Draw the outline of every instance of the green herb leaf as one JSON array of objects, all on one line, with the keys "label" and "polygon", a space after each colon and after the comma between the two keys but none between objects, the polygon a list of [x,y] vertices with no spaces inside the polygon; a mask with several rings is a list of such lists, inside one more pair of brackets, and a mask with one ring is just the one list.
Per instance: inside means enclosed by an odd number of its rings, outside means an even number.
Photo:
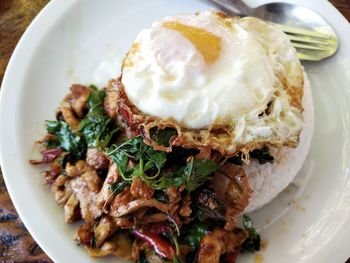
[{"label": "green herb leaf", "polygon": [[[144,144],[142,140],[143,147],[140,149],[144,151],[144,158],[156,167],[159,172],[162,167],[163,167],[166,161],[166,153],[165,153],[161,151],[156,151],[151,147]],[[146,171],[151,168],[145,169]]]},{"label": "green herb leaf", "polygon": [[171,128],[159,129],[156,127],[155,127],[150,130],[151,138],[151,139],[159,145],[161,145],[167,147],[170,145],[170,141],[171,137],[177,135],[177,133],[176,129]]},{"label": "green herb leaf", "polygon": [[95,90],[97,91],[92,91],[89,96],[87,104],[88,104],[89,112],[93,112],[101,114],[101,115],[104,114],[104,109],[103,107],[104,99],[106,95],[106,91],[104,90]]},{"label": "green herb leaf", "polygon": [[251,152],[250,153],[250,157],[255,159],[259,161],[259,164],[263,164],[268,162],[273,163],[274,159],[274,157],[270,154],[269,149],[267,146],[265,146],[260,149],[256,149]]},{"label": "green herb leaf", "polygon": [[60,146],[60,141],[56,139],[52,138],[54,139],[47,140],[43,142],[43,145],[48,149],[54,149]]},{"label": "green herb leaf", "polygon": [[194,250],[195,250],[199,247],[201,239],[209,232],[208,228],[206,224],[202,222],[197,221],[193,221],[188,225],[183,226],[180,237],[181,243],[185,244],[189,246]]},{"label": "green herb leaf", "polygon": [[172,186],[178,187],[185,184],[185,188],[189,193],[195,190],[207,181],[211,179],[213,173],[220,167],[216,163],[210,160],[203,160],[192,158],[188,164],[177,171],[172,173],[168,173],[161,177],[159,184],[155,187],[158,189],[166,189]]},{"label": "green herb leaf", "polygon": [[[251,158],[255,159],[260,163],[258,164],[263,164],[268,162],[273,163],[274,161],[274,157],[270,154],[269,149],[267,146],[265,146],[260,149],[256,149],[250,152],[249,154]],[[228,162],[232,163],[236,165],[241,165],[243,164],[242,157],[242,153],[238,153],[238,154],[228,159]]]},{"label": "green herb leaf", "polygon": [[179,187],[185,183],[184,177],[181,175],[183,175],[182,168],[180,173],[180,171],[172,173],[168,173],[162,176],[155,188],[158,189],[164,190],[170,187]]},{"label": "green herb leaf", "polygon": [[227,161],[236,165],[242,165],[243,163],[242,159],[242,155],[243,154],[239,153],[238,154],[228,159]]},{"label": "green herb leaf", "polygon": [[137,152],[138,152],[138,144],[140,143],[141,137],[134,137],[136,138],[127,141],[118,146],[118,145],[113,144],[110,148],[107,153],[110,157],[117,165],[119,171],[124,180],[129,180],[133,178],[126,178],[127,176],[127,170],[130,175],[130,169],[128,170],[128,168],[129,158],[133,158],[135,157]]},{"label": "green herb leaf", "polygon": [[135,263],[150,263],[147,258],[145,254],[144,255],[144,251],[141,251],[140,254],[139,258],[137,259]]},{"label": "green herb leaf", "polygon": [[98,91],[98,87],[94,84],[91,84],[89,87],[92,89],[96,91],[97,89]]},{"label": "green herb leaf", "polygon": [[70,155],[69,153],[65,153],[63,154],[57,159],[57,163],[58,163],[64,171],[65,168],[67,163],[71,161],[75,161],[74,160],[70,160]]},{"label": "green herb leaf", "polygon": [[244,229],[248,232],[249,237],[243,242],[242,246],[241,246],[243,251],[248,251],[253,252],[258,251],[260,250],[261,240],[260,236],[255,229],[252,221],[247,215],[243,215],[243,225]]},{"label": "green herb leaf", "polygon": [[126,181],[119,181],[121,182],[116,182],[110,185],[109,186],[108,188],[112,191],[114,195],[117,195],[123,191],[126,186],[130,185],[130,183]]},{"label": "green herb leaf", "polygon": [[92,114],[89,113],[80,123],[79,131],[83,133],[89,147],[96,148],[103,150],[107,147],[114,135],[120,128],[115,128],[112,119],[102,115]]},{"label": "green herb leaf", "polygon": [[175,258],[174,256],[173,262],[176,263],[186,263],[179,257],[181,256],[176,256]]},{"label": "green herb leaf", "polygon": [[156,190],[153,195],[153,198],[160,202],[165,203],[169,203],[169,199],[167,195],[164,191],[158,190]]},{"label": "green herb leaf", "polygon": [[[113,144],[107,153],[111,158],[117,165],[120,173],[124,180],[132,180],[132,177],[138,176],[145,182],[150,186],[154,188],[153,185],[153,181],[159,176],[161,169],[164,165],[166,161],[166,152],[156,151],[151,147],[145,144],[141,136],[138,136],[129,140],[118,146]],[[133,160],[137,164],[132,168],[128,168],[129,160]]]},{"label": "green herb leaf", "polygon": [[[161,170],[164,166],[166,162],[166,153],[161,151],[157,151],[144,143],[142,137],[138,136],[125,142],[118,146],[113,144],[108,152],[108,154],[117,165],[120,173],[124,180],[132,180],[133,177],[138,176],[147,184],[154,189],[163,190],[173,186],[178,187],[182,185],[190,192],[195,190],[205,182],[211,179],[212,173],[217,170],[219,166],[214,162],[210,160],[201,160],[192,158],[188,164],[176,171],[165,174],[161,174]],[[134,168],[127,168],[130,160],[135,162]]]},{"label": "green herb leaf", "polygon": [[209,160],[196,159],[192,158],[189,164],[185,167],[184,172],[184,177],[186,188],[189,192],[196,190],[199,187],[205,182],[211,179],[211,176],[219,167],[220,166],[213,161]]},{"label": "green herb leaf", "polygon": [[115,133],[119,130],[112,119],[107,117],[104,112],[103,103],[106,93],[104,90],[97,90],[91,92],[88,99],[88,105],[89,111],[85,118],[80,123],[79,131],[83,133],[89,147],[96,148],[103,150],[107,147],[111,141]]},{"label": "green herb leaf", "polygon": [[73,156],[75,160],[79,160],[84,159],[86,151],[86,143],[83,137],[78,134],[72,132],[71,127],[66,123],[62,121],[46,121],[47,128],[47,132],[52,135],[54,135],[56,139],[60,142],[60,147],[69,152]]}]

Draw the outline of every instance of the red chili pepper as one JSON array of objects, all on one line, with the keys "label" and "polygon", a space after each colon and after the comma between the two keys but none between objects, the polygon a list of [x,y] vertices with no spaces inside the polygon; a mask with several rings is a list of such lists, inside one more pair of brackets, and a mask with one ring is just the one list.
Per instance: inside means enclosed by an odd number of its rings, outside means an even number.
[{"label": "red chili pepper", "polygon": [[42,160],[30,160],[30,163],[34,164],[38,164],[49,163],[52,161],[62,153],[63,151],[59,146],[58,148],[41,151],[42,156]]},{"label": "red chili pepper", "polygon": [[119,109],[120,113],[124,119],[127,123],[129,125],[131,125],[131,121],[129,112],[125,109],[121,107]]},{"label": "red chili pepper", "polygon": [[152,233],[158,234],[164,233],[171,234],[173,231],[169,224],[152,224],[147,226],[147,230]]},{"label": "red chili pepper", "polygon": [[134,235],[150,244],[154,249],[156,253],[162,257],[169,259],[173,259],[175,255],[175,249],[168,241],[156,234],[142,229],[136,229],[132,231]]},{"label": "red chili pepper", "polygon": [[237,250],[238,251],[231,252],[226,254],[226,262],[229,263],[235,263],[238,256],[240,252]]}]

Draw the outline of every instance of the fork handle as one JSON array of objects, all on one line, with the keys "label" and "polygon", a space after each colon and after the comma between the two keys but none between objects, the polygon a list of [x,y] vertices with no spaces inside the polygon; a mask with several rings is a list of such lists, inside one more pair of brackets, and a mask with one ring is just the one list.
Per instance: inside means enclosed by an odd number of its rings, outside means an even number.
[{"label": "fork handle", "polygon": [[214,3],[229,13],[235,15],[242,16],[246,16],[253,15],[254,13],[254,9],[251,8],[247,5],[241,0],[210,0]]}]

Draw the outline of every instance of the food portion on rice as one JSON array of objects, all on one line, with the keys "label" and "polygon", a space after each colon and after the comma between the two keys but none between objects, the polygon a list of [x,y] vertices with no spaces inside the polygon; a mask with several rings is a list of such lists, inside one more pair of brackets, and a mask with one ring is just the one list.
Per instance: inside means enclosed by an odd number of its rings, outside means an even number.
[{"label": "food portion on rice", "polygon": [[140,32],[124,60],[120,77],[110,81],[107,87],[99,90],[96,86],[73,85],[57,110],[56,120],[46,122],[47,135],[40,141],[42,160],[31,160],[33,164],[49,164],[44,175],[54,194],[56,202],[64,208],[64,219],[68,223],[84,220],[76,232],[75,238],[93,258],[112,255],[139,262],[234,262],[241,252],[259,250],[261,239],[246,213],[258,208],[272,199],[290,183],[306,158],[311,139],[313,114],[311,93],[301,65],[289,40],[281,31],[256,18],[232,18],[218,12],[202,12],[194,14],[182,14],[169,17]]}]

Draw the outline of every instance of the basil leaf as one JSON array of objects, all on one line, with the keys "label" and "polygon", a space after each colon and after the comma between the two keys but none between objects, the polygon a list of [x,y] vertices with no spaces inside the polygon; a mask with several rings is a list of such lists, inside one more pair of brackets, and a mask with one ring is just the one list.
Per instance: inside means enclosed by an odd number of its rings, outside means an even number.
[{"label": "basil leaf", "polygon": [[59,140],[58,140],[54,138],[52,138],[52,139],[44,141],[43,144],[47,149],[54,149],[58,147],[60,147],[60,143]]},{"label": "basil leaf", "polygon": [[150,130],[151,138],[153,141],[159,145],[161,145],[167,147],[170,145],[170,141],[171,137],[177,135],[177,133],[176,129],[171,128],[159,129],[156,127],[155,127]]},{"label": "basil leaf", "polygon": [[112,191],[114,195],[117,195],[123,191],[125,187],[129,185],[129,182],[125,181],[122,181],[118,182],[117,184],[117,182],[110,185],[109,186],[108,188]]},{"label": "basil leaf", "polygon": [[95,85],[93,84],[92,83],[89,87],[94,90],[97,91],[98,89],[99,88]]},{"label": "basil leaf", "polygon": [[83,133],[88,145],[88,147],[97,148],[102,150],[106,148],[112,139],[114,135],[119,129],[114,126],[112,119],[102,115],[88,114],[82,121],[80,124],[79,130]]},{"label": "basil leaf", "polygon": [[156,190],[153,195],[153,198],[160,202],[165,203],[169,203],[169,198],[165,192],[160,190]]},{"label": "basil leaf", "polygon": [[161,189],[164,190],[170,187],[179,187],[184,184],[185,184],[185,180],[184,179],[180,174],[181,173],[170,173],[166,174],[162,177],[160,182],[157,186],[157,189]]},{"label": "basil leaf", "polygon": [[144,151],[145,159],[152,162],[159,172],[160,170],[164,165],[166,161],[166,155],[164,152],[160,151],[155,151],[152,147],[148,146],[147,145],[145,150],[144,148]]},{"label": "basil leaf", "polygon": [[119,129],[116,126],[113,120],[105,115],[104,110],[103,104],[106,93],[104,90],[97,90],[91,92],[88,99],[88,104],[89,112],[81,122],[80,124],[79,131],[82,132],[87,142],[88,147],[97,148],[103,150],[108,146],[114,135]]},{"label": "basil leaf", "polygon": [[[156,151],[151,147],[145,144],[141,135],[129,140],[118,146],[116,145],[112,145],[107,153],[111,158],[117,165],[122,177],[126,180],[131,180],[130,176],[138,176],[150,186],[153,187],[153,182],[148,178],[152,178],[156,175],[149,175],[145,173],[148,171],[157,170],[156,177],[159,175],[161,169],[164,165],[166,161],[166,152]],[[133,160],[137,164],[132,168],[128,169],[129,160]]]},{"label": "basil leaf", "polygon": [[209,232],[208,227],[205,223],[196,220],[187,225],[183,226],[181,230],[181,235],[180,237],[181,243],[185,244],[191,247],[193,249],[191,250],[196,250],[199,246],[202,238]]},{"label": "basil leaf", "polygon": [[[165,165],[167,160],[165,152],[155,150],[151,147],[145,144],[142,137],[138,136],[125,142],[118,146],[113,144],[109,149],[108,154],[117,165],[120,173],[124,180],[132,180],[132,177],[138,176],[147,184],[154,189],[163,190],[172,186],[177,187],[184,185],[186,189],[190,192],[195,190],[205,182],[211,179],[212,173],[217,170],[219,166],[214,162],[210,160],[200,160],[192,158],[188,164],[176,171],[165,174],[161,174],[161,170]],[[130,160],[134,162],[134,168],[127,168]]]},{"label": "basil leaf", "polygon": [[234,156],[229,158],[227,161],[236,165],[243,165],[242,156],[241,152],[240,154],[239,152],[238,154]]},{"label": "basil leaf", "polygon": [[95,90],[97,91],[92,91],[89,96],[87,104],[88,104],[89,112],[93,112],[103,115],[104,113],[103,102],[104,104],[104,99],[106,95],[106,91],[104,90]]},{"label": "basil leaf", "polygon": [[185,187],[189,192],[196,190],[199,187],[205,182],[211,179],[213,177],[211,176],[219,167],[220,166],[213,161],[209,160],[196,159],[192,158],[189,164],[185,167],[184,171]]},{"label": "basil leaf", "polygon": [[86,143],[83,137],[77,133],[73,133],[71,127],[66,123],[62,121],[46,121],[47,131],[50,134],[55,136],[55,137],[59,142],[61,147],[65,150],[69,152],[74,158],[74,160],[80,160],[85,158],[86,150]]},{"label": "basil leaf", "polygon": [[268,162],[273,163],[274,159],[274,157],[270,154],[269,149],[267,146],[265,146],[260,149],[256,149],[251,152],[250,153],[250,157],[255,159],[259,161],[259,164],[263,164]]},{"label": "basil leaf", "polygon": [[159,189],[166,189],[172,186],[174,187],[178,187],[185,184],[185,188],[189,193],[195,190],[207,181],[211,179],[213,173],[220,167],[216,163],[210,160],[203,160],[192,158],[190,162],[185,166],[175,172],[166,174],[161,177],[160,182],[156,187]]},{"label": "basil leaf", "polygon": [[[255,159],[260,163],[258,164],[263,164],[268,162],[273,163],[274,161],[274,157],[270,154],[269,149],[267,146],[264,146],[260,149],[256,149],[250,152],[249,154],[251,158]],[[228,162],[232,163],[236,165],[241,165],[243,164],[242,157],[242,153],[238,153],[238,154],[228,159]]]},{"label": "basil leaf", "polygon": [[126,172],[128,164],[129,158],[128,154],[127,153],[123,151],[118,149],[118,146],[114,145],[112,145],[112,146],[107,154],[108,154],[113,161],[113,162],[117,164],[118,169],[122,176],[124,176]]},{"label": "basil leaf", "polygon": [[260,250],[261,240],[260,236],[255,229],[252,221],[247,215],[243,215],[243,226],[246,231],[247,231],[249,236],[248,237],[243,243],[241,246],[243,251],[248,251],[253,252],[258,251]]}]

